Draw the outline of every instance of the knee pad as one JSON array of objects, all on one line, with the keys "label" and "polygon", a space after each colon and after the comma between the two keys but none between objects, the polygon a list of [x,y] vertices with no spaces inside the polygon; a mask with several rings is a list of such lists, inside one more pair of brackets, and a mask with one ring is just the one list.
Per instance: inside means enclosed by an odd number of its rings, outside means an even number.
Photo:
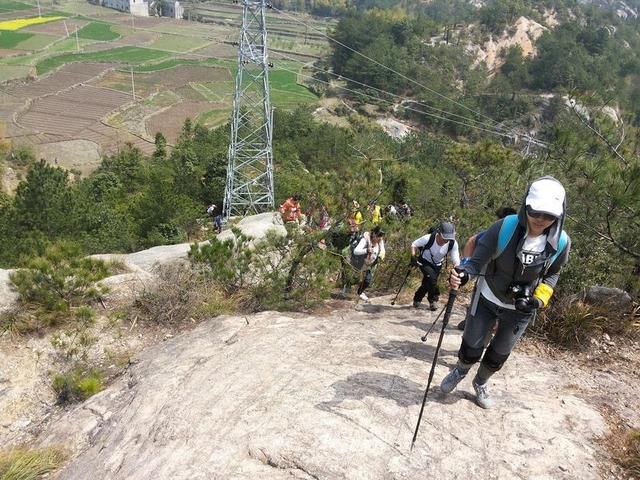
[{"label": "knee pad", "polygon": [[490,346],[486,351],[482,360],[482,364],[486,366],[490,370],[494,372],[500,370],[508,358],[509,354],[504,355],[498,353],[493,350],[492,346]]},{"label": "knee pad", "polygon": [[461,347],[458,353],[458,358],[462,363],[471,365],[479,361],[482,356],[483,347],[475,348],[470,347],[463,339],[462,342]]}]

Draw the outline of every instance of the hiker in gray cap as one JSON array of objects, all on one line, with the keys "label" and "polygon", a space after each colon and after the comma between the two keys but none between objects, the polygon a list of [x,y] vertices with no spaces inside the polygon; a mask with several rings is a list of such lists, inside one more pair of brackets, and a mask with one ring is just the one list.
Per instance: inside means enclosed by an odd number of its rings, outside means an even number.
[{"label": "hiker in gray cap", "polygon": [[423,275],[423,279],[421,285],[416,291],[413,298],[413,308],[419,308],[425,295],[427,295],[431,311],[436,310],[440,292],[437,283],[439,274],[445,257],[449,255],[454,268],[460,264],[459,246],[455,239],[455,228],[453,224],[448,222],[442,222],[434,231],[415,240],[411,245],[412,264],[419,267]]},{"label": "hiker in gray cap", "polygon": [[[488,379],[501,369],[538,309],[547,306],[558,281],[561,267],[569,261],[570,239],[563,229],[566,212],[565,189],[554,177],[546,176],[534,181],[527,190],[518,214],[507,216],[492,225],[479,240],[469,261],[450,273],[450,287],[455,288],[465,284],[470,278],[478,277],[458,356],[458,363],[441,382],[441,392],[450,393],[463,380],[473,365],[482,360],[472,383],[476,396],[476,403],[483,408],[489,408],[495,404],[488,391]],[[485,351],[484,339],[497,319],[498,325],[495,335]]]}]

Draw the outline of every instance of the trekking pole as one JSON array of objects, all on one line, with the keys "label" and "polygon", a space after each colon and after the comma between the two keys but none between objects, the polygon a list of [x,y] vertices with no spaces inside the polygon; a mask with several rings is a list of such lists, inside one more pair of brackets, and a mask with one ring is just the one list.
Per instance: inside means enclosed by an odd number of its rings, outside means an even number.
[{"label": "trekking pole", "polygon": [[412,268],[411,264],[408,269],[407,273],[396,294],[394,299],[391,301],[391,305],[395,305],[396,301],[408,278],[411,272]]},{"label": "trekking pole", "polygon": [[448,323],[457,294],[457,289],[450,289],[448,300],[445,309],[445,314],[443,320],[443,324],[437,345],[435,351],[431,368],[428,379],[427,387],[426,387],[420,411],[412,441],[410,450],[412,451],[418,434],[419,428],[425,405],[428,393],[434,374],[439,352],[443,339],[446,327]]},{"label": "trekking pole", "polygon": [[436,318],[431,325],[428,331],[421,337],[421,341],[424,342],[426,341],[427,337],[432,330],[438,320],[444,311],[445,311],[446,305],[441,309],[441,310],[437,317]]}]

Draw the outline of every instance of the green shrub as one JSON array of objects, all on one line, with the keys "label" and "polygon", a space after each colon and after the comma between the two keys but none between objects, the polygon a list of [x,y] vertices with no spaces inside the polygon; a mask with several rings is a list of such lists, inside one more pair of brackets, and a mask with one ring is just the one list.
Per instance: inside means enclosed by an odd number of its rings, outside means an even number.
[{"label": "green shrub", "polygon": [[66,404],[85,400],[103,389],[103,376],[101,371],[95,368],[85,368],[78,366],[63,373],[54,375],[52,383],[53,389],[57,395],[58,404]]},{"label": "green shrub", "polygon": [[62,241],[47,248],[43,256],[30,259],[25,262],[26,268],[10,274],[10,279],[17,290],[22,303],[34,305],[46,312],[68,312],[71,308],[99,297],[103,292],[102,288],[94,284],[109,275],[109,269],[104,262],[83,257],[79,247],[73,243]]},{"label": "green shrub", "polygon": [[293,310],[310,308],[320,300],[327,297],[338,270],[339,262],[333,255],[317,246],[324,233],[310,233],[304,234],[295,228],[290,228],[286,237],[269,232],[264,239],[254,242],[236,229],[232,230],[236,237],[236,241],[219,241],[214,237],[208,245],[193,245],[190,254],[194,266],[202,268],[204,273],[223,291],[230,295],[241,297],[240,303],[246,311],[258,311],[268,309],[282,309]]},{"label": "green shrub", "polygon": [[48,448],[34,449],[19,448],[7,451],[0,451],[0,478],[3,480],[36,480],[58,468],[67,457],[67,455],[62,449],[53,447]]}]

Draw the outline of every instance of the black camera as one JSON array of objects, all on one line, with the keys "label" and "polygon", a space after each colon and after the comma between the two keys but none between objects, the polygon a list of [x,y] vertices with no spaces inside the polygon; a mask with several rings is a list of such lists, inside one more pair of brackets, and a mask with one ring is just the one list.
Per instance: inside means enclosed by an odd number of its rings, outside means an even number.
[{"label": "black camera", "polygon": [[521,299],[525,299],[532,296],[532,290],[529,285],[517,284],[513,283],[508,288],[508,292],[511,297],[516,300]]},{"label": "black camera", "polygon": [[531,297],[533,292],[530,286],[525,284],[517,284],[513,283],[508,288],[508,292],[513,299],[517,310],[525,310],[529,300]]}]

